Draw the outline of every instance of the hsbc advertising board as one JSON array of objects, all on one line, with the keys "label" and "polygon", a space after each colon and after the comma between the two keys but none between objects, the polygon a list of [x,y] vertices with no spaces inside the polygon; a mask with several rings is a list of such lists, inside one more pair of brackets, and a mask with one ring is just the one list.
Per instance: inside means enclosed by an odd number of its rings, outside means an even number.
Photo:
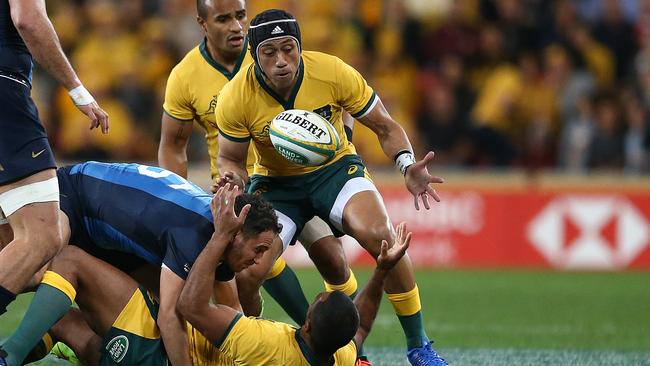
[{"label": "hsbc advertising board", "polygon": [[[415,211],[411,195],[400,185],[378,185],[393,224],[405,221],[413,234],[409,255],[415,266],[437,268],[453,267],[468,268],[498,268],[502,267],[521,268],[549,268],[565,270],[599,270],[650,269],[650,190],[637,189],[629,192],[612,189],[582,189],[578,186],[570,189],[524,189],[520,187],[478,190],[440,187],[442,202],[434,204],[431,210]],[[352,265],[371,265],[374,260],[352,239],[344,236],[343,241],[347,256]],[[284,254],[288,262],[296,266],[311,265],[305,250],[297,244]]]}]

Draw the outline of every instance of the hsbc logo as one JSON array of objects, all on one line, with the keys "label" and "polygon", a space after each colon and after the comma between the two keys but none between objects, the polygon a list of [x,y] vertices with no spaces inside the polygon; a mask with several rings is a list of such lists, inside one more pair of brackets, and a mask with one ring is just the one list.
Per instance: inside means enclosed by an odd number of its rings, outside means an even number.
[{"label": "hsbc logo", "polygon": [[615,269],[624,268],[638,256],[650,243],[650,230],[647,219],[641,214],[635,206],[624,197],[613,195],[567,195],[558,197],[545,206],[541,211],[529,224],[526,231],[527,238],[532,244],[554,267],[566,269]]}]

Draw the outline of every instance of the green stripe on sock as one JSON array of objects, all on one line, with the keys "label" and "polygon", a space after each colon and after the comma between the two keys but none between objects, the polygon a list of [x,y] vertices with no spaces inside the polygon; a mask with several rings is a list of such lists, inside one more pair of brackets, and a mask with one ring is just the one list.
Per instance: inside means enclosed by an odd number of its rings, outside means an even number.
[{"label": "green stripe on sock", "polygon": [[271,296],[298,325],[303,325],[306,319],[307,310],[309,306],[295,272],[290,267],[286,266],[278,276],[266,280],[263,285],[264,288]]},{"label": "green stripe on sock", "polygon": [[425,332],[423,324],[421,311],[419,311],[413,315],[407,316],[398,316],[398,318],[405,334],[407,343],[407,348],[409,349],[421,347],[424,342],[428,341],[428,338]]}]

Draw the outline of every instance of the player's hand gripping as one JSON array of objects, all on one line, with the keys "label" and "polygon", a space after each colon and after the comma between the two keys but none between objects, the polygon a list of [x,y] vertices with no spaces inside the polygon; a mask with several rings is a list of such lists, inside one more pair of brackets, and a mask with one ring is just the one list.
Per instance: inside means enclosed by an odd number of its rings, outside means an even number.
[{"label": "player's hand gripping", "polygon": [[385,270],[388,271],[393,268],[404,255],[408,247],[409,247],[412,233],[406,231],[406,223],[402,222],[397,227],[395,240],[393,246],[389,249],[388,241],[382,240],[380,255],[377,258],[377,269]]},{"label": "player's hand gripping", "polygon": [[225,184],[229,183],[232,185],[237,186],[243,191],[245,184],[242,178],[237,174],[231,171],[226,171],[221,176],[216,179],[211,188],[212,193],[216,193],[219,188],[225,186]]},{"label": "player's hand gripping", "polygon": [[424,206],[427,210],[430,209],[429,200],[430,195],[435,201],[440,202],[440,198],[435,189],[431,188],[431,184],[436,183],[444,183],[443,178],[432,176],[428,173],[427,165],[433,160],[434,154],[431,150],[424,158],[408,167],[405,177],[405,181],[407,188],[414,197],[414,202],[416,210],[420,209],[419,201],[421,199]]},{"label": "player's hand gripping", "polygon": [[214,235],[226,237],[230,239],[236,235],[243,225],[251,206],[248,204],[242,208],[238,217],[235,213],[234,208],[235,199],[241,192],[239,187],[227,183],[218,189],[211,202],[211,212],[213,216],[215,232]]},{"label": "player's hand gripping", "polygon": [[100,107],[96,101],[93,101],[92,103],[84,105],[76,105],[79,110],[87,116],[90,120],[90,128],[91,130],[98,127],[101,127],[102,133],[107,134],[109,130],[109,118],[107,113]]}]

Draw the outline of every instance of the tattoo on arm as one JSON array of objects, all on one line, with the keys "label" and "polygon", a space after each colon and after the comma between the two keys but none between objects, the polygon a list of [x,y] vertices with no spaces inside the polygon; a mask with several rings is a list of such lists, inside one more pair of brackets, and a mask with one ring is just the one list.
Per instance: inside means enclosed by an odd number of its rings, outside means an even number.
[{"label": "tattoo on arm", "polygon": [[183,131],[185,126],[183,125],[185,124],[181,124],[178,129],[176,134],[174,138],[174,144],[177,145],[178,145],[180,141],[182,141],[184,136]]}]

